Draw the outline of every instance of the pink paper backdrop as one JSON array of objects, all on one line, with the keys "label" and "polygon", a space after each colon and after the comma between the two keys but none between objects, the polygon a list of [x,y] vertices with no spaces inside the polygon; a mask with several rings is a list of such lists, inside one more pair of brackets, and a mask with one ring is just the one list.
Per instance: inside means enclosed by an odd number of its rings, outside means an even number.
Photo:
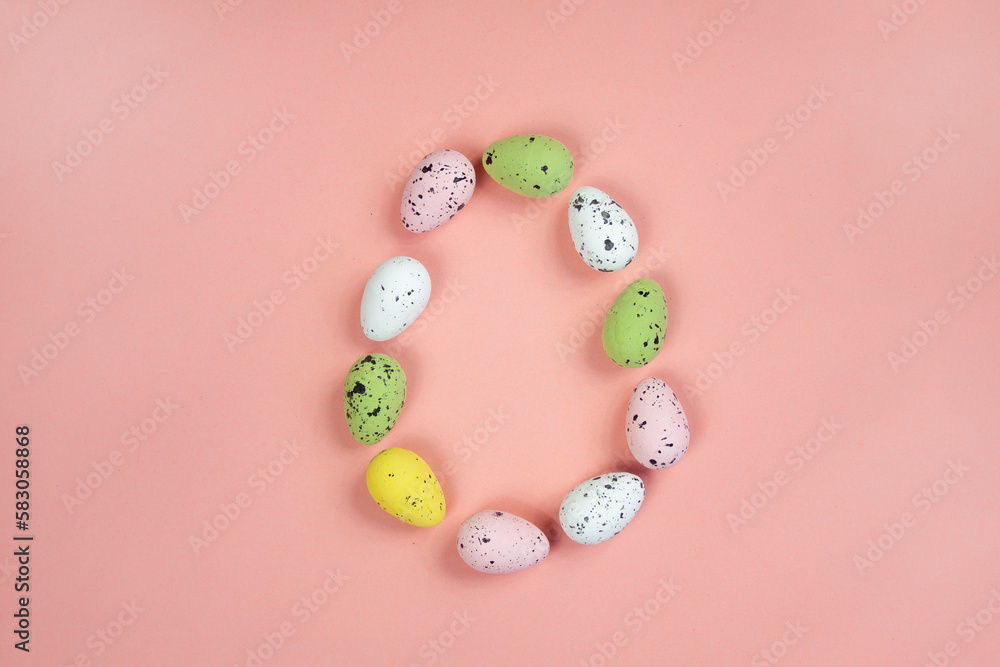
[{"label": "pink paper backdrop", "polygon": [[[37,665],[995,665],[1000,663],[1000,475],[998,218],[1000,5],[984,1],[766,2],[339,2],[72,2],[15,0],[0,7],[2,129],[3,440],[0,464],[2,664]],[[557,527],[558,502],[576,482],[627,464],[623,416],[632,387],[648,374],[665,378],[681,395],[694,435],[687,459],[670,471],[643,473],[648,498],[631,526],[604,546],[576,546]],[[576,154],[572,188],[537,203],[502,189],[481,171],[473,200],[458,218],[427,236],[408,234],[397,219],[403,178],[430,149],[454,148],[476,162],[493,140],[527,131],[557,136]],[[508,509],[540,524],[554,541],[549,559],[518,576],[482,576],[462,564],[453,541],[463,518],[486,508]],[[441,474],[449,514],[435,529],[398,523],[373,505],[363,484],[366,462],[387,445],[414,448]],[[621,370],[604,357],[598,333],[607,305],[626,282],[646,274],[663,284],[671,313],[664,349],[647,369]],[[364,447],[351,440],[341,409],[342,382],[353,360],[374,350],[396,355],[409,376],[409,396],[398,426],[379,446]],[[400,253],[425,263],[435,286],[424,321],[393,342],[374,344],[363,337],[357,317],[363,285],[376,264]],[[569,240],[565,209],[572,189],[587,184],[609,191],[633,216],[641,233],[639,257],[621,274],[598,274],[581,263]],[[14,428],[31,428],[31,654],[14,650]]]}]

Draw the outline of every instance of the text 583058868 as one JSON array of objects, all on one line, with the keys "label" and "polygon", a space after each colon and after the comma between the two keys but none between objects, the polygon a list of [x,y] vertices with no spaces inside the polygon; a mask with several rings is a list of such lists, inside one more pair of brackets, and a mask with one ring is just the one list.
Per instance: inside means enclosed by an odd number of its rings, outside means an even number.
[{"label": "text 583058868", "polygon": [[[18,566],[17,576],[14,580],[14,589],[17,595],[16,603],[14,635],[20,640],[15,642],[15,648],[29,652],[30,630],[29,601],[27,594],[30,590],[30,535],[16,535],[14,536],[15,554]],[[28,531],[30,516],[30,450],[29,427],[25,425],[16,426],[15,473],[15,526],[18,531]]]}]

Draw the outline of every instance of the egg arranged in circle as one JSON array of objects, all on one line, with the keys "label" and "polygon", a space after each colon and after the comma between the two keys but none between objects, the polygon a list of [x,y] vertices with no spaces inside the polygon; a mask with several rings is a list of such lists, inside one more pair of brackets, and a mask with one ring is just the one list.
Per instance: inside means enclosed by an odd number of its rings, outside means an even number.
[{"label": "egg arranged in circle", "polygon": [[565,497],[560,507],[559,516],[561,525],[565,533],[575,542],[586,545],[602,543],[617,535],[631,522],[643,502],[645,490],[642,480],[636,475],[625,472],[615,472],[594,477],[574,487]]},{"label": "egg arranged in circle", "polygon": [[360,313],[362,329],[368,338],[375,341],[386,341],[400,334],[420,316],[429,301],[431,290],[431,280],[428,271],[418,260],[403,255],[387,259],[373,271],[365,287],[362,297]]},{"label": "egg arranged in circle", "polygon": [[554,138],[542,135],[518,135],[499,140],[488,147],[483,156],[483,165],[486,172],[503,187],[528,197],[537,198],[550,197],[564,190],[569,184],[573,174],[573,158],[566,146]]},{"label": "egg arranged in circle", "polygon": [[472,197],[476,181],[475,170],[471,162],[462,154],[454,150],[444,149],[429,153],[415,166],[404,188],[401,206],[401,217],[404,227],[411,232],[424,233],[440,227],[463,209]]},{"label": "egg arranged in circle", "polygon": [[626,439],[631,452],[640,464],[650,469],[663,469],[678,464],[688,450],[690,435],[688,421],[676,393],[663,380],[649,376],[638,383],[629,401],[626,416]]},{"label": "egg arranged in circle", "polygon": [[667,323],[667,308],[663,291],[657,282],[647,277],[635,281],[623,289],[612,305],[605,319],[602,332],[602,342],[607,355],[618,365],[631,368],[644,366],[654,359],[662,345]]},{"label": "egg arranged in circle", "polygon": [[596,270],[604,272],[618,271],[629,265],[636,256],[638,248],[638,233],[632,219],[616,201],[597,188],[585,186],[576,190],[570,199],[568,211],[568,218],[571,237],[577,252],[587,265]]},{"label": "egg arranged in circle", "polygon": [[368,445],[376,443],[383,439],[396,424],[406,396],[406,376],[400,364],[388,355],[376,353],[367,355],[354,363],[348,373],[344,385],[344,407],[347,424],[352,434],[358,442]]},{"label": "egg arranged in circle", "polygon": [[437,525],[443,520],[446,508],[444,495],[436,476],[424,460],[414,452],[401,448],[389,448],[376,455],[369,464],[366,474],[366,482],[370,495],[383,510],[402,521],[416,526],[427,527]]},{"label": "egg arranged in circle", "polygon": [[529,521],[510,513],[497,510],[487,510],[472,515],[463,522],[458,531],[457,542],[459,555],[472,568],[482,572],[500,574],[517,572],[538,564],[548,555],[550,546],[547,538],[541,530]]}]

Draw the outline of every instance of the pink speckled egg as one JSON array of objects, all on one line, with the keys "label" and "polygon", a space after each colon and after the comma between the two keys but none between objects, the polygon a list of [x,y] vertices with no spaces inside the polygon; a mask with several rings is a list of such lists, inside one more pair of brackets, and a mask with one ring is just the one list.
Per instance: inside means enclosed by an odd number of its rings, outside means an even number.
[{"label": "pink speckled egg", "polygon": [[503,574],[524,570],[542,561],[549,553],[549,541],[543,532],[532,523],[511,513],[494,510],[478,512],[467,518],[459,528],[457,540],[458,551],[461,557],[470,567],[481,572]]},{"label": "pink speckled egg", "polygon": [[649,377],[642,380],[636,387],[628,404],[626,422],[626,433],[628,445],[633,455],[643,466],[653,469],[669,468],[679,462],[688,450],[690,436],[688,421],[676,394],[664,381],[654,377]]},{"label": "pink speckled egg", "polygon": [[401,206],[401,217],[405,228],[416,233],[428,232],[442,225],[461,211],[471,198],[475,185],[475,170],[470,161],[458,151],[445,149],[431,152],[415,166],[405,186]]}]

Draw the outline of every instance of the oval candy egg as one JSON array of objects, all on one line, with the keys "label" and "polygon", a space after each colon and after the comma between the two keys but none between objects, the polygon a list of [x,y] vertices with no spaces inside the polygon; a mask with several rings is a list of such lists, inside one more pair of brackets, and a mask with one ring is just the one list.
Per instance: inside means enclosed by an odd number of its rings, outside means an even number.
[{"label": "oval candy egg", "polygon": [[483,165],[486,172],[503,187],[526,196],[536,198],[547,197],[557,194],[567,187],[573,175],[573,161],[570,152],[562,143],[551,137],[540,135],[517,135],[500,140],[489,146],[483,155]]},{"label": "oval candy egg", "polygon": [[401,333],[419,317],[429,301],[431,290],[431,280],[428,272],[418,260],[403,255],[387,259],[375,269],[368,281],[363,293],[360,312],[362,328],[369,339],[376,341],[386,341]]},{"label": "oval candy egg", "polygon": [[688,450],[690,437],[688,421],[676,394],[664,381],[650,376],[641,381],[635,388],[628,404],[626,420],[626,435],[629,448],[639,463],[648,468],[657,469],[669,468],[679,462]]},{"label": "oval candy egg", "polygon": [[667,323],[667,309],[664,294],[658,283],[648,278],[642,278],[628,285],[615,300],[605,319],[602,334],[602,342],[607,355],[618,365],[631,368],[645,366],[655,357],[661,348]]},{"label": "oval candy egg", "polygon": [[550,546],[546,535],[532,523],[516,515],[496,510],[489,510],[477,513],[467,518],[459,528],[457,540],[458,551],[462,559],[472,568],[482,572],[499,574],[517,572],[536,565],[548,555]]},{"label": "oval candy egg", "polygon": [[635,516],[644,499],[644,484],[638,476],[624,472],[604,474],[590,479],[578,485],[566,495],[560,507],[559,518],[564,532],[575,542],[586,545],[598,544],[607,541],[622,531]]},{"label": "oval candy egg", "polygon": [[417,526],[426,527],[439,524],[445,516],[445,501],[443,492],[433,472],[423,459],[413,452],[402,448],[388,448],[374,457],[367,468],[366,481],[370,495],[382,509],[404,522]]},{"label": "oval candy egg", "polygon": [[344,406],[347,423],[352,434],[360,443],[368,445],[376,443],[386,436],[396,423],[405,399],[406,391],[406,376],[400,364],[393,358],[383,354],[370,354],[356,361],[347,374],[344,387]]},{"label": "oval candy egg", "polygon": [[432,152],[421,160],[414,168],[405,186],[401,206],[401,216],[404,227],[410,231],[418,233],[428,232],[444,224],[464,208],[471,198],[475,185],[475,170],[470,161],[458,151],[445,149]]},{"label": "oval candy egg", "polygon": [[604,272],[614,272],[626,267],[636,256],[638,245],[638,235],[634,222],[616,201],[599,189],[587,186],[576,189],[570,200],[568,217],[571,237],[579,256],[593,269]]}]

